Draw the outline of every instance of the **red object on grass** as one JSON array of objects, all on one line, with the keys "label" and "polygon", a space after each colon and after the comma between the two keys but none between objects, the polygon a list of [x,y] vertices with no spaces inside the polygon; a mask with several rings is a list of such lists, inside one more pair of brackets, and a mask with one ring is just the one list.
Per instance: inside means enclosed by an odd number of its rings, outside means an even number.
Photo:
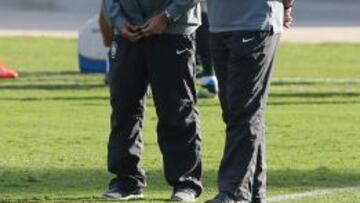
[{"label": "red object on grass", "polygon": [[11,79],[16,78],[20,75],[17,72],[9,69],[1,62],[0,63],[0,79]]}]

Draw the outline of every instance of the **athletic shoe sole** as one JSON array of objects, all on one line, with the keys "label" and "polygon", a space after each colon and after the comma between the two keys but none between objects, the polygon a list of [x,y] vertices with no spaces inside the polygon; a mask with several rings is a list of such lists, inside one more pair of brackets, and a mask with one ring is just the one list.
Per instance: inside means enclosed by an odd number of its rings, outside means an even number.
[{"label": "athletic shoe sole", "polygon": [[103,194],[102,197],[108,199],[112,199],[125,201],[130,200],[137,200],[144,199],[144,195],[142,194],[132,194],[125,197],[121,197],[117,195],[114,192],[113,196],[112,194]]}]

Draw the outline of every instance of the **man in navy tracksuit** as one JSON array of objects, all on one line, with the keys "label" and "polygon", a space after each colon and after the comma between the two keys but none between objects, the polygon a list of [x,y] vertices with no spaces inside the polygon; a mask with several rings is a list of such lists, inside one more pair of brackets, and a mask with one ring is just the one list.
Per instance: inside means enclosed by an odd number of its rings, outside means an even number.
[{"label": "man in navy tracksuit", "polygon": [[110,88],[112,112],[111,119],[111,132],[108,147],[108,170],[117,176],[109,183],[109,189],[103,197],[124,200],[143,198],[142,190],[146,185],[145,174],[140,165],[142,155],[143,143],[141,131],[143,123],[145,103],[145,94],[149,84],[151,87],[158,118],[157,132],[158,140],[163,157],[164,169],[166,180],[174,188],[170,201],[194,201],[201,193],[203,189],[201,182],[202,164],[200,154],[200,146],[201,142],[199,124],[199,117],[194,79],[195,79],[194,40],[193,34],[200,24],[200,8],[198,4],[199,0],[103,0],[103,6],[105,17],[115,29],[114,40],[110,48]]},{"label": "man in navy tracksuit", "polygon": [[219,83],[219,96],[223,112],[223,118],[226,124],[226,143],[223,157],[218,174],[218,195],[205,203],[265,203],[266,181],[265,142],[265,130],[264,113],[274,58],[279,41],[283,26],[288,27],[292,22],[291,9],[294,0],[209,0],[208,9],[211,37],[211,47],[215,70]]}]

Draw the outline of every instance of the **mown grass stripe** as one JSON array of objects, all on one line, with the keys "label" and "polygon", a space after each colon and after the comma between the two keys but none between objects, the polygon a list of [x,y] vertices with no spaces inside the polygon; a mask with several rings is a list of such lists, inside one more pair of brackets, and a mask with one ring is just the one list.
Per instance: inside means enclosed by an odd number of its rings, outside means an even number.
[{"label": "mown grass stripe", "polygon": [[292,77],[284,77],[279,78],[273,78],[272,81],[273,84],[356,84],[360,83],[360,79],[352,78],[310,78]]}]

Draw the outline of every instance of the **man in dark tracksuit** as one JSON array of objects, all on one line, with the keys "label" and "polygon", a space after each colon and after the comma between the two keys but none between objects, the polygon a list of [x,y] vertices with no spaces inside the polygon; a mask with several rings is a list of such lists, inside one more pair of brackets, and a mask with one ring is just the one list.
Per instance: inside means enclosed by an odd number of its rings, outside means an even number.
[{"label": "man in dark tracksuit", "polygon": [[266,181],[265,142],[265,130],[264,113],[274,58],[284,24],[287,28],[291,23],[291,9],[293,0],[229,0],[225,1],[217,0],[209,0],[208,5],[211,36],[211,47],[215,70],[219,83],[219,96],[223,112],[223,117],[226,124],[226,143],[223,157],[218,174],[218,185],[219,193],[214,199],[206,201],[206,203],[265,203]]},{"label": "man in dark tracksuit", "polygon": [[141,130],[143,123],[145,101],[144,97],[149,83],[151,85],[156,111],[159,119],[157,128],[158,140],[163,157],[165,176],[168,183],[174,188],[171,201],[194,201],[201,193],[203,189],[200,181],[202,170],[200,151],[201,140],[199,126],[199,118],[194,80],[195,79],[194,40],[193,34],[200,24],[200,8],[197,0],[105,0],[103,5],[108,20],[115,29],[114,41],[110,49],[111,66],[110,71],[110,86],[112,113],[111,118],[111,132],[108,147],[108,169],[117,176],[109,183],[109,189],[103,197],[124,200],[143,198],[142,190],[146,185],[145,174],[140,165],[143,144]]}]

